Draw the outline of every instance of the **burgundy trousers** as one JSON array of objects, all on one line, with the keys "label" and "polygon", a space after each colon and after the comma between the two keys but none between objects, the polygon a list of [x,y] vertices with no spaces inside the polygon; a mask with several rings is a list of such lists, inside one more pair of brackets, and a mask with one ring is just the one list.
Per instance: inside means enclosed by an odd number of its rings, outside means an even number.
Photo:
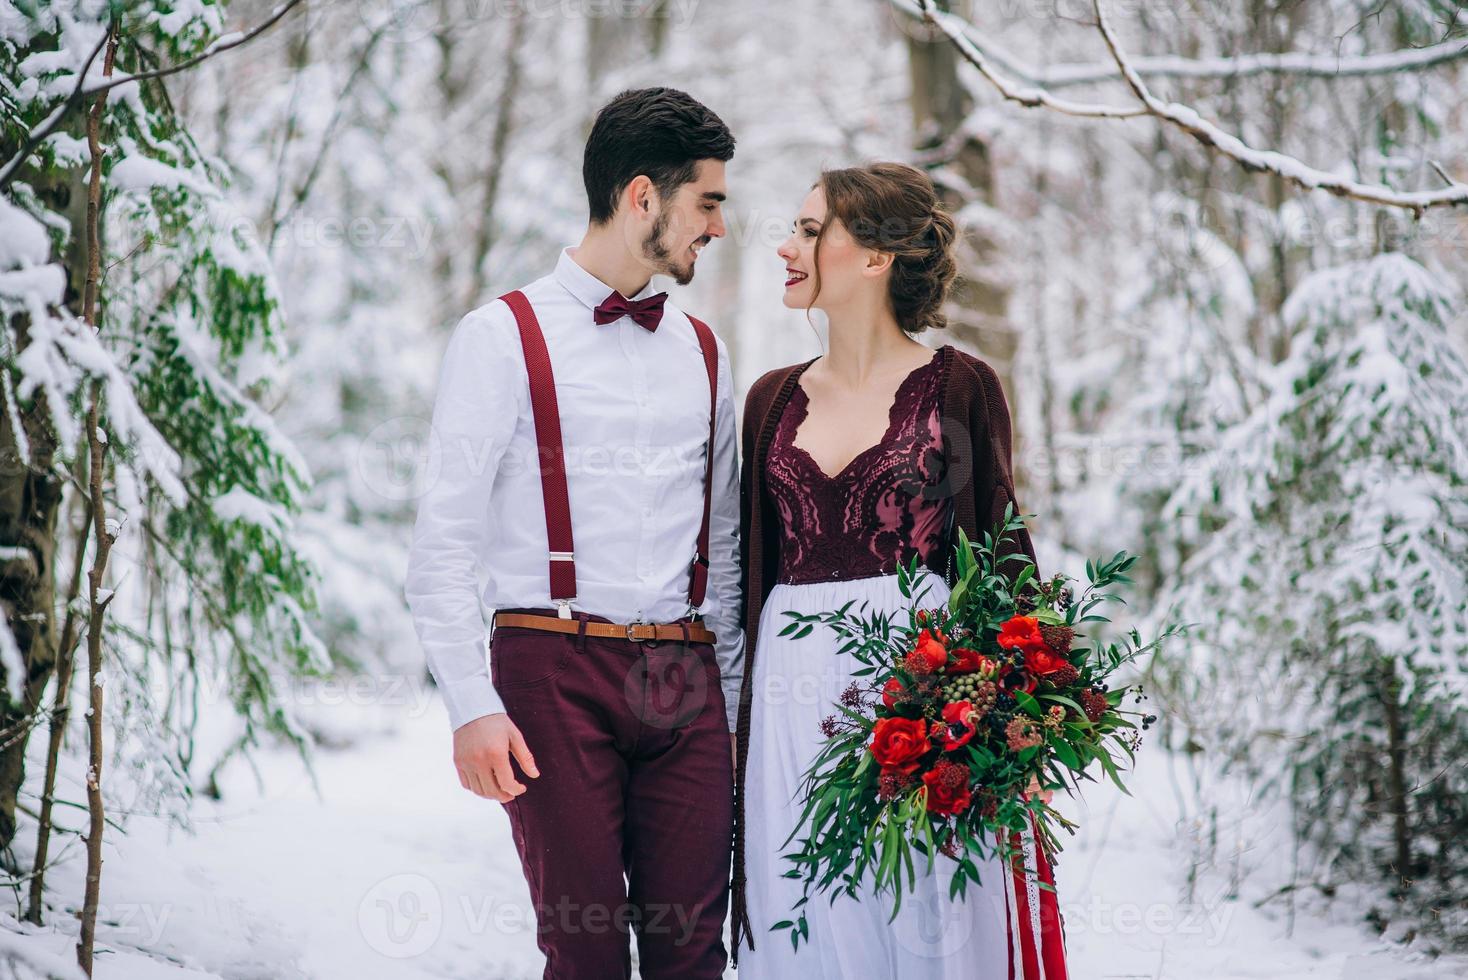
[{"label": "burgundy trousers", "polygon": [[[505,805],[536,913],[538,945],[546,957],[545,980],[614,980],[631,977],[630,935],[636,934],[640,974],[646,980],[712,980],[723,975],[728,955],[721,935],[728,905],[732,825],[732,763],[719,670],[711,644],[598,638],[496,626],[491,633],[491,676],[510,717],[524,735],[541,775],[532,779],[511,762],[526,791]],[[577,612],[580,622],[607,620]],[[555,610],[503,610],[555,615]]]}]

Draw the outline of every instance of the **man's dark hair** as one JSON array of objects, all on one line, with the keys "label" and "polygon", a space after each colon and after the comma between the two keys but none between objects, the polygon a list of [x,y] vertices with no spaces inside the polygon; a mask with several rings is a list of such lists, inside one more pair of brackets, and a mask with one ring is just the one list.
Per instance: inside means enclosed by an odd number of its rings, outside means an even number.
[{"label": "man's dark hair", "polygon": [[583,173],[592,224],[603,224],[612,218],[619,195],[637,175],[647,175],[665,201],[683,184],[695,179],[698,159],[730,160],[736,141],[725,124],[714,112],[682,91],[665,87],[623,91],[599,111],[584,149]]}]

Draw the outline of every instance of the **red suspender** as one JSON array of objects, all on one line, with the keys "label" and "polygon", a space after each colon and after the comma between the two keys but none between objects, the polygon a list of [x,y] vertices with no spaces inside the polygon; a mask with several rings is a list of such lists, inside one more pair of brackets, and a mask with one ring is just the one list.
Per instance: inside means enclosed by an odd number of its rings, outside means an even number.
[{"label": "red suspender", "polygon": [[[500,297],[514,313],[526,364],[541,474],[549,553],[549,592],[563,618],[570,618],[570,602],[576,598],[576,580],[564,450],[551,361],[537,320],[524,292],[515,290]],[[703,514],[690,575],[689,605],[693,611],[704,601],[707,584],[715,420],[717,401],[717,348],[713,332],[704,323],[690,316],[704,359],[710,386],[710,426],[705,469]]]},{"label": "red suspender", "polygon": [[691,574],[689,597],[690,613],[704,602],[709,568],[709,546],[713,464],[715,448],[715,425],[717,405],[717,348],[713,331],[705,324],[696,318],[689,316],[696,333],[707,371],[710,393],[709,438],[707,443],[703,509],[702,517]]},{"label": "red suspender", "polygon": [[528,373],[530,396],[538,449],[549,552],[549,573],[550,595],[564,618],[569,618],[569,603],[577,597],[568,491],[564,463],[564,450],[552,368],[542,332],[530,304],[522,292],[516,290],[501,296],[515,316]]}]

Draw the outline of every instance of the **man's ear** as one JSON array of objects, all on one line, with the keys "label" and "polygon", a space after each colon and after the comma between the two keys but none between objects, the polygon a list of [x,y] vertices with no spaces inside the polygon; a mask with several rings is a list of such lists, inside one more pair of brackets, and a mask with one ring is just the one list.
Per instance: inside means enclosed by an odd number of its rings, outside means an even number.
[{"label": "man's ear", "polygon": [[656,190],[651,180],[645,175],[638,175],[629,182],[623,193],[623,203],[634,216],[643,217],[652,215],[651,206],[655,199]]}]

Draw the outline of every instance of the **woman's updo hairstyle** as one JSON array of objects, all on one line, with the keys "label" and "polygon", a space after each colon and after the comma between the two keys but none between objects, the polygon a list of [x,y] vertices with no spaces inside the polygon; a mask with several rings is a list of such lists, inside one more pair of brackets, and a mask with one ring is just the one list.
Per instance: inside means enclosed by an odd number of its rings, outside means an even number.
[{"label": "woman's updo hairstyle", "polygon": [[[932,180],[922,170],[902,163],[881,162],[858,167],[824,170],[817,183],[826,198],[828,213],[815,243],[817,267],[820,245],[833,217],[838,218],[856,242],[865,247],[893,255],[889,296],[899,326],[910,335],[927,329],[947,327],[947,320],[941,309],[958,271],[953,253],[957,229],[951,216],[940,207]],[[816,291],[821,287],[817,276]]]}]

